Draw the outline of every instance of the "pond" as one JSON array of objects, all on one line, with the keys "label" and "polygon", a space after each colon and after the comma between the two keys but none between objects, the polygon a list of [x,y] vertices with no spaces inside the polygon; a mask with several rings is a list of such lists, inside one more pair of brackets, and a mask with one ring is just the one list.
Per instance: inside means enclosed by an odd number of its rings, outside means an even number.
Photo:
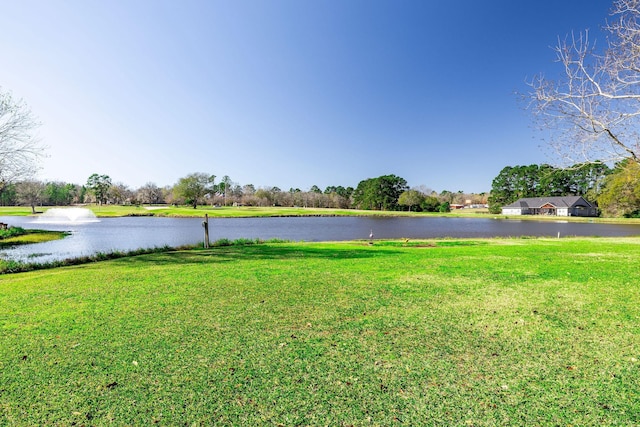
[{"label": "pond", "polygon": [[[581,223],[562,221],[524,221],[487,218],[413,217],[276,217],[272,218],[217,218],[209,220],[210,240],[247,238],[264,240],[275,238],[294,241],[338,241],[367,239],[372,231],[375,239],[409,238],[416,239],[451,237],[457,238],[525,236],[571,236],[625,236],[640,235],[640,224],[617,224]],[[196,244],[203,241],[202,218],[173,218],[139,217],[107,218],[90,221],[66,221],[40,222],[35,217],[0,217],[0,221],[14,226],[52,230],[70,231],[71,235],[62,240],[22,246],[0,250],[0,258],[37,262],[45,262],[94,254],[98,252],[125,251],[143,248]]]}]

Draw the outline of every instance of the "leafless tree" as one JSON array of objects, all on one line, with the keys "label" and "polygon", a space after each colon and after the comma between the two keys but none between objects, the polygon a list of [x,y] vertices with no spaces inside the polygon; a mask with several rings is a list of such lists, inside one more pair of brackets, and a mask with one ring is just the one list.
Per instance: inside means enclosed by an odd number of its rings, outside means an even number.
[{"label": "leafless tree", "polygon": [[116,204],[129,204],[133,198],[134,194],[132,190],[124,183],[119,182],[111,185],[108,190],[107,196],[110,202]]},{"label": "leafless tree", "polygon": [[142,203],[149,204],[155,204],[163,202],[163,198],[162,189],[158,187],[155,183],[148,182],[143,186],[137,190],[137,196],[138,200]]},{"label": "leafless tree", "polygon": [[640,0],[616,0],[613,4],[611,19],[603,28],[610,34],[602,49],[590,40],[588,30],[578,35],[572,34],[559,42],[555,49],[557,60],[563,67],[560,79],[554,80],[539,76],[531,82],[532,91],[530,96],[532,111],[549,138],[550,147],[568,164],[617,161],[624,159],[640,162]]},{"label": "leafless tree", "polygon": [[33,176],[37,168],[37,160],[43,156],[44,148],[32,133],[39,125],[28,106],[21,100],[15,100],[9,92],[3,92],[0,87],[0,191],[9,183]]},{"label": "leafless tree", "polygon": [[39,181],[33,180],[20,181],[16,186],[16,190],[19,200],[21,204],[30,206],[34,215],[36,212],[36,206],[40,204],[44,193],[45,184]]}]

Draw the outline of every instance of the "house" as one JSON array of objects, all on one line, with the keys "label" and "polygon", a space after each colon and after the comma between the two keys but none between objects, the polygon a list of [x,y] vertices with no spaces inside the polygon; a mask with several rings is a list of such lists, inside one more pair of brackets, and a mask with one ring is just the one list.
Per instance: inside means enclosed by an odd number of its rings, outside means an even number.
[{"label": "house", "polygon": [[502,207],[502,215],[542,215],[565,216],[575,216],[588,217],[597,216],[597,208],[586,200],[581,196],[564,196],[560,197],[551,197],[523,198],[509,205]]}]

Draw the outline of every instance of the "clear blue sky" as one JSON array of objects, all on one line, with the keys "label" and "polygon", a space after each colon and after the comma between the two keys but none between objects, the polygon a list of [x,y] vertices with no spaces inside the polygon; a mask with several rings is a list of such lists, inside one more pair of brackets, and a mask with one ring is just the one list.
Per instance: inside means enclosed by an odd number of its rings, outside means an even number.
[{"label": "clear blue sky", "polygon": [[67,0],[0,0],[0,86],[27,103],[43,124],[37,133],[49,149],[39,178],[84,184],[91,173],[104,174],[135,189],[149,181],[163,187],[194,171],[227,176],[239,184],[308,189],[313,185],[355,186],[364,179],[393,173],[406,179],[410,186],[424,185],[438,191],[489,192],[492,180],[504,166],[555,161],[547,156],[514,92],[527,92],[525,81],[541,71],[550,77],[560,71],[550,47],[568,33],[588,28],[604,44],[601,29],[612,3],[604,0],[415,0]]}]

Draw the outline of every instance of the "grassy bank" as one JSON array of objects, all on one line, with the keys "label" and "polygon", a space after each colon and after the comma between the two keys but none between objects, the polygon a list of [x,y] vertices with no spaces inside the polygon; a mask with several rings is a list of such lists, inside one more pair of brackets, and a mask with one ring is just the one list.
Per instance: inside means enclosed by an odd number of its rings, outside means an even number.
[{"label": "grassy bank", "polygon": [[26,244],[40,243],[63,238],[69,234],[68,232],[64,232],[43,230],[25,230],[19,227],[12,227],[7,230],[0,230],[0,249],[7,247]]},{"label": "grassy bank", "polygon": [[640,279],[640,239],[573,239],[446,240],[425,242],[279,243],[153,254],[80,266],[0,277],[0,425],[341,425],[636,425],[640,423],[640,293],[636,290]]}]

